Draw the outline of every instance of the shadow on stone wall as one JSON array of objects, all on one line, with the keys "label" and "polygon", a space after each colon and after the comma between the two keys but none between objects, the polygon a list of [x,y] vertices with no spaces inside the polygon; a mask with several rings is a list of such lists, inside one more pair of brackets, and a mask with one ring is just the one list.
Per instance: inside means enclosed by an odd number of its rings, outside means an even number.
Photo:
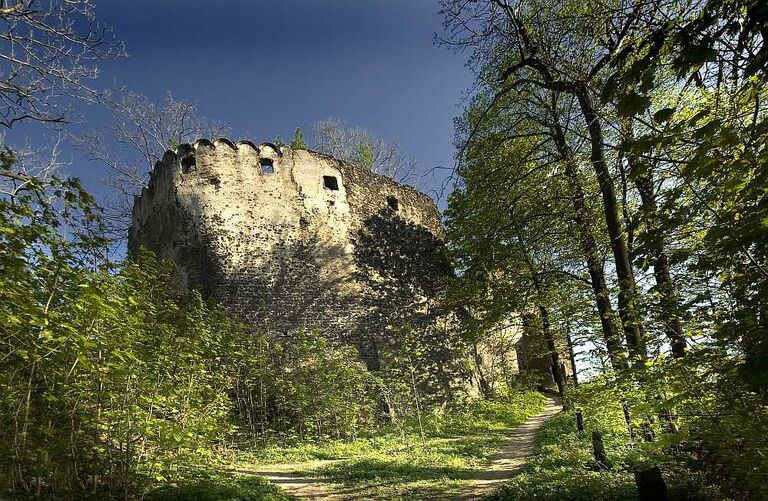
[{"label": "shadow on stone wall", "polygon": [[289,335],[300,330],[317,332],[330,339],[354,346],[370,370],[377,370],[399,364],[409,356],[423,378],[422,382],[437,401],[446,399],[456,385],[470,379],[458,355],[463,347],[452,331],[455,317],[441,308],[442,290],[451,274],[450,266],[442,253],[442,243],[424,228],[407,222],[390,209],[383,209],[366,220],[353,238],[354,256],[345,256],[343,246],[304,229],[299,235],[287,235],[259,255],[269,259],[258,261],[258,256],[247,257],[235,268],[227,268],[220,258],[236,249],[239,235],[223,233],[199,237],[200,242],[187,242],[179,251],[180,263],[187,263],[189,285],[225,305],[228,310],[261,329]]},{"label": "shadow on stone wall", "polygon": [[[326,241],[314,234],[307,232],[300,237],[281,240],[259,256],[250,256],[236,267],[226,269],[218,255],[226,255],[233,243],[206,237],[205,241],[186,251],[189,262],[197,264],[189,270],[191,286],[201,289],[204,295],[215,298],[231,312],[265,330],[281,333],[291,333],[302,329],[309,331],[316,330],[330,338],[342,339],[342,332],[351,331],[350,316],[338,315],[338,311],[355,311],[355,297],[343,291],[350,277],[324,270],[321,263],[328,263],[343,256],[343,247]],[[261,262],[254,261],[259,257],[269,257]]]},{"label": "shadow on stone wall", "polygon": [[[419,371],[432,380],[424,382],[441,399],[451,394],[453,383],[468,378],[456,354],[460,348],[455,337],[450,335],[453,317],[439,307],[445,282],[451,275],[450,265],[442,252],[442,243],[423,227],[410,224],[389,209],[382,209],[364,222],[356,238],[355,259],[358,270],[357,280],[370,291],[363,299],[365,313],[358,323],[358,331],[353,334],[357,346],[370,369],[376,370],[405,350],[417,360]],[[415,341],[416,346],[408,346],[404,341],[407,337]],[[442,389],[444,395],[439,395],[436,389]]]}]

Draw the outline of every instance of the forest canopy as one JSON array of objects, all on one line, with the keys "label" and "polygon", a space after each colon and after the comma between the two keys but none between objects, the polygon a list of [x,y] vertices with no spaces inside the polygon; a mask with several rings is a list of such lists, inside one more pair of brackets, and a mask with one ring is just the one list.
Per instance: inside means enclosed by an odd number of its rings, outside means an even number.
[{"label": "forest canopy", "polygon": [[[460,275],[455,288],[456,302],[470,304],[482,323],[467,326],[472,335],[483,337],[486,327],[517,311],[535,313],[544,333],[552,339],[563,336],[601,376],[580,388],[560,393],[598,428],[611,429],[598,409],[608,404],[623,414],[625,447],[640,439],[641,460],[649,464],[672,463],[707,471],[734,497],[764,494],[766,471],[763,441],[754,439],[764,421],[768,372],[768,276],[766,162],[766,6],[753,1],[629,2],[494,1],[482,2],[441,1],[448,35],[442,43],[470,53],[469,63],[477,75],[478,91],[457,123],[458,168],[446,218],[449,243]],[[564,379],[553,364],[554,378]]]}]

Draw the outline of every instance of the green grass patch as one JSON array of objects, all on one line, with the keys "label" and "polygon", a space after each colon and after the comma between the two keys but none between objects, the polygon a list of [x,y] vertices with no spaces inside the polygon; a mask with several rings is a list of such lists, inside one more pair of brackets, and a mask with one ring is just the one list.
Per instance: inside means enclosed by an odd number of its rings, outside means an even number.
[{"label": "green grass patch", "polygon": [[206,471],[187,475],[171,483],[151,491],[143,498],[147,501],[286,501],[292,499],[282,493],[279,488],[269,483],[265,478],[251,475],[240,475],[232,473]]},{"label": "green grass patch", "polygon": [[[423,417],[423,438],[415,419],[400,429],[393,427],[382,429],[378,433],[347,442],[336,441],[319,444],[301,444],[289,447],[274,446],[241,456],[240,468],[247,467],[244,463],[296,463],[297,474],[315,477],[340,486],[340,494],[353,488],[356,498],[385,499],[401,498],[420,499],[441,498],[457,492],[482,468],[487,459],[509,441],[507,432],[541,410],[544,402],[543,396],[534,392],[525,392],[493,401],[477,401],[450,411],[437,411]],[[303,469],[301,462],[325,459],[341,460],[318,468]]]}]

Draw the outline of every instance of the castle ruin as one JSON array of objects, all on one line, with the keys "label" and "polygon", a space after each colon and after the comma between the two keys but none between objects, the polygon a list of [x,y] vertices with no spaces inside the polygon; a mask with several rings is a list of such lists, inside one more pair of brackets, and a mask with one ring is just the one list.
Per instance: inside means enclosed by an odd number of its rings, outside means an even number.
[{"label": "castle ruin", "polygon": [[300,330],[313,331],[331,339],[356,347],[363,361],[372,370],[380,369],[383,354],[410,334],[428,348],[433,371],[447,384],[457,376],[450,369],[457,365],[448,334],[452,317],[439,310],[438,297],[450,269],[440,251],[442,234],[440,215],[433,200],[423,193],[356,165],[311,151],[219,139],[212,142],[203,139],[167,152],[155,166],[149,183],[135,202],[128,246],[132,253],[142,246],[176,262],[178,279],[183,286],[196,288],[251,324],[274,332],[290,334]]},{"label": "castle ruin", "polygon": [[[199,290],[257,328],[291,336],[302,330],[315,332],[331,340],[353,346],[370,370],[386,367],[388,355],[410,349],[414,342],[427,351],[423,368],[448,395],[455,384],[464,386],[471,377],[459,355],[459,341],[450,335],[456,324],[455,315],[441,310],[441,292],[452,271],[442,253],[442,231],[440,215],[434,201],[423,193],[356,165],[308,150],[218,139],[197,141],[166,152],[151,173],[150,181],[134,203],[128,249],[133,254],[142,246],[176,263],[179,285]],[[520,329],[504,330],[516,349],[509,353],[522,368],[537,371],[551,381],[546,355],[532,352],[530,343]],[[477,363],[485,364],[479,354],[475,349]]]}]

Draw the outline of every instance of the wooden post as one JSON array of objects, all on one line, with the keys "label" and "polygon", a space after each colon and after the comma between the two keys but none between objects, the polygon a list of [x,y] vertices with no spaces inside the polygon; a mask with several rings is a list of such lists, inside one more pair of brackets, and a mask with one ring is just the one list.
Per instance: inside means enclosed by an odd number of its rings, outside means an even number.
[{"label": "wooden post", "polygon": [[579,433],[582,433],[584,430],[583,414],[579,409],[576,413],[576,419],[577,429]]},{"label": "wooden post", "polygon": [[649,469],[640,471],[636,470],[634,473],[635,481],[638,491],[638,497],[639,501],[669,501],[667,488],[659,467],[656,466]]},{"label": "wooden post", "polygon": [[594,458],[596,462],[601,469],[610,469],[611,465],[608,460],[604,445],[602,433],[598,430],[592,430],[592,442],[593,448]]}]

